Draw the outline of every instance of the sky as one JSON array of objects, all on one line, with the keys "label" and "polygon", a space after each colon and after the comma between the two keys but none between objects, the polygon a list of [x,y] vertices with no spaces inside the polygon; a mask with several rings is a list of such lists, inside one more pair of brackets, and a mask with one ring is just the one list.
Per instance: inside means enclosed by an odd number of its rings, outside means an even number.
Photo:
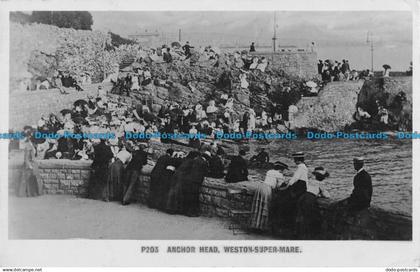
[{"label": "sky", "polygon": [[396,71],[406,71],[412,58],[412,20],[410,12],[398,11],[339,11],[317,12],[284,11],[270,12],[259,11],[253,12],[243,11],[177,11],[131,12],[127,11],[111,12],[96,12],[92,12],[94,22],[93,29],[104,31],[111,31],[125,37],[129,35],[145,31],[156,31],[172,40],[178,39],[178,29],[182,30],[183,41],[187,39],[208,43],[212,41],[217,45],[238,44],[245,45],[253,41],[258,45],[271,45],[274,31],[274,17],[276,17],[276,32],[278,44],[286,46],[291,45],[305,48],[312,42],[316,43],[319,59],[349,59],[352,68],[363,69],[370,67],[370,47],[367,41],[367,32],[371,31],[374,44],[374,66],[376,70],[381,69],[383,64],[387,63]]}]

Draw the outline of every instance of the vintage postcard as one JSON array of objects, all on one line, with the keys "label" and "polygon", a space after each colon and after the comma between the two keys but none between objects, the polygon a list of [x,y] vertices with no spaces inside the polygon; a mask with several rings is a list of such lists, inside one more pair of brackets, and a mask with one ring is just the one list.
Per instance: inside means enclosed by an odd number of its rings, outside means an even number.
[{"label": "vintage postcard", "polygon": [[107,1],[1,1],[1,63],[2,125],[0,133],[2,170],[1,181],[1,242],[0,265],[6,267],[93,266],[352,266],[415,267],[420,265],[420,250],[418,232],[419,187],[415,180],[420,136],[415,108],[419,58],[419,1],[288,1],[243,1],[200,3],[189,1]]}]

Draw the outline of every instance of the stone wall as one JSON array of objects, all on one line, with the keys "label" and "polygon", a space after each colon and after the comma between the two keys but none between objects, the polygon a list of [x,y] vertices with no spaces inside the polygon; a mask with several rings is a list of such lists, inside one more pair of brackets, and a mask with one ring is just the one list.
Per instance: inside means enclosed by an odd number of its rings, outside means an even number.
[{"label": "stone wall", "polygon": [[266,57],[273,66],[281,69],[285,71],[289,75],[301,77],[307,79],[311,79],[317,77],[318,73],[317,66],[318,61],[316,52],[307,51],[302,49],[298,49],[300,50],[287,51],[272,52],[255,52],[251,54],[262,57]]},{"label": "stone wall", "polygon": [[[73,89],[68,90],[69,94],[60,94],[59,90],[55,89],[35,91],[15,92],[11,92],[9,98],[9,128],[12,129],[21,131],[25,125],[32,125],[36,124],[43,114],[58,113],[61,109],[70,108],[75,101],[79,99],[86,99],[88,95],[96,95],[98,84],[93,84],[88,86],[83,87],[85,91],[79,92]],[[104,88],[110,90],[112,86],[109,84],[102,84]]]},{"label": "stone wall", "polygon": [[328,83],[319,93],[317,97],[303,97],[297,104],[298,112],[293,117],[293,125],[297,128],[313,128],[328,132],[332,132],[342,130],[347,125],[351,125],[354,121],[353,116],[356,110],[356,106],[358,101],[358,95],[365,81],[361,80],[359,81],[345,81]]},{"label": "stone wall", "polygon": [[[412,217],[405,214],[386,211],[376,207],[372,207],[365,212],[357,215],[347,215],[340,219],[340,226],[334,225],[334,218],[342,216],[335,214],[333,207],[334,201],[329,199],[320,199],[319,204],[321,209],[323,230],[322,239],[358,239],[381,240],[412,240]],[[232,219],[233,216],[242,215],[246,220],[252,204],[253,195],[257,185],[257,181],[251,181],[229,184],[220,179],[206,178],[201,189],[200,197],[201,211],[204,216],[213,216]],[[44,183],[44,193],[49,194],[70,194],[85,197],[90,173],[90,161],[48,160],[36,161],[36,175]],[[149,195],[150,175],[153,166],[148,164],[144,167],[142,176],[140,176],[134,196],[134,201],[145,204]]]}]

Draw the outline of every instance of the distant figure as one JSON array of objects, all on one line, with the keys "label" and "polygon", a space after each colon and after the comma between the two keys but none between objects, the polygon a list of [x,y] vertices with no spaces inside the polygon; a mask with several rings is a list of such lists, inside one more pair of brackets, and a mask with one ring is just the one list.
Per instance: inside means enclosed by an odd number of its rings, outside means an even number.
[{"label": "distant figure", "polygon": [[166,48],[166,52],[163,53],[163,60],[167,63],[171,63],[172,61],[172,55],[170,53],[170,48]]},{"label": "distant figure", "polygon": [[390,66],[386,64],[384,65],[383,66],[384,70],[383,73],[383,77],[389,77],[390,69],[391,71],[391,66]]},{"label": "distant figure", "polygon": [[371,177],[364,168],[364,160],[361,156],[353,159],[354,168],[357,172],[353,179],[354,188],[349,198],[342,201],[342,203],[346,205],[350,211],[360,211],[369,207],[370,207],[370,204],[373,190],[372,185]]},{"label": "distant figure", "polygon": [[255,44],[253,41],[250,46],[250,48],[249,52],[255,52],[256,51],[255,48]]},{"label": "distant figure", "polygon": [[242,157],[247,153],[243,150],[241,150],[238,155],[233,157],[229,166],[228,169],[225,179],[227,183],[234,183],[248,180],[248,169],[246,160]]},{"label": "distant figure", "polygon": [[321,61],[320,59],[317,65],[318,69],[318,74],[322,74],[323,70],[323,66],[324,66],[322,59]]},{"label": "distant figure", "polygon": [[315,42],[311,42],[310,48],[311,52],[316,52],[316,49]]},{"label": "distant figure", "polygon": [[259,153],[258,154],[251,157],[250,162],[254,162],[265,163],[269,162],[269,155],[265,150],[264,148],[261,148]]},{"label": "distant figure", "polygon": [[191,47],[188,40],[185,45],[181,48],[184,50],[184,54],[186,55],[186,59],[190,58],[192,54],[191,53],[191,48],[195,48],[192,46]]}]

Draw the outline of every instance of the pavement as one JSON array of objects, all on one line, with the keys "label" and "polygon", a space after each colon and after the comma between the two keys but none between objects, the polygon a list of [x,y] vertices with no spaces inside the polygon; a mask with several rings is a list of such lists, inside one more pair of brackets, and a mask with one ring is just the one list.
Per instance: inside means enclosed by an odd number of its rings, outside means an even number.
[{"label": "pavement", "polygon": [[229,221],[214,217],[188,217],[180,215],[170,215],[137,203],[125,206],[117,202],[106,202],[67,195],[43,195],[38,197],[26,198],[20,198],[13,196],[9,196],[9,239],[119,239],[142,240],[258,240],[273,239],[266,235],[241,233],[235,235],[228,229]]}]

